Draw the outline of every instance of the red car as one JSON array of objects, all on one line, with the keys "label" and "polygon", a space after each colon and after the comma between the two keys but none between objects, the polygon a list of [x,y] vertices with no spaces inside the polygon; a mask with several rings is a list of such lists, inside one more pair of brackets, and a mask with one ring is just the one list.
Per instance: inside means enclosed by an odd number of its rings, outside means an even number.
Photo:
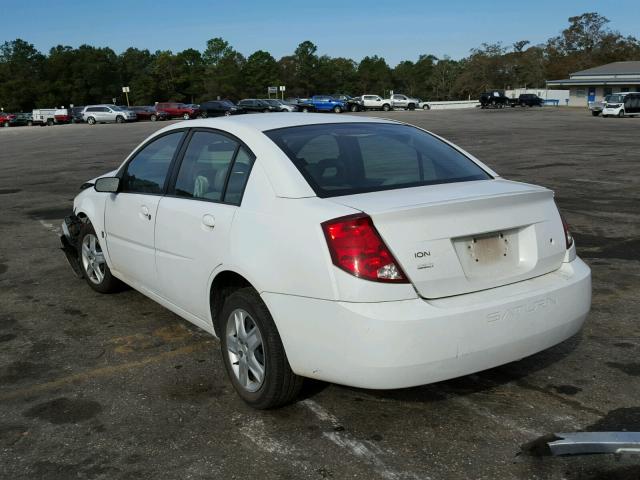
[{"label": "red car", "polygon": [[157,103],[155,107],[157,111],[161,112],[165,112],[169,118],[182,118],[186,120],[200,116],[200,109],[192,106],[181,103],[173,102],[166,102],[162,103]]},{"label": "red car", "polygon": [[16,115],[3,112],[0,112],[0,127],[9,127],[11,122],[15,117],[15,116]]}]

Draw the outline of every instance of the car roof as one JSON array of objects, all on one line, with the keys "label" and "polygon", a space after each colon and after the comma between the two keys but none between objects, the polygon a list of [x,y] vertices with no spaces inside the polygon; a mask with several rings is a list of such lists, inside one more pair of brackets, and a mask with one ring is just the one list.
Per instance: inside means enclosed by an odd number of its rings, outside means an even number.
[{"label": "car roof", "polygon": [[340,114],[340,115],[325,113],[283,113],[252,114],[224,117],[190,120],[177,123],[163,129],[165,131],[177,128],[194,127],[214,128],[224,130],[249,129],[262,132],[275,129],[282,128],[308,125],[346,123],[402,123],[387,119]]}]

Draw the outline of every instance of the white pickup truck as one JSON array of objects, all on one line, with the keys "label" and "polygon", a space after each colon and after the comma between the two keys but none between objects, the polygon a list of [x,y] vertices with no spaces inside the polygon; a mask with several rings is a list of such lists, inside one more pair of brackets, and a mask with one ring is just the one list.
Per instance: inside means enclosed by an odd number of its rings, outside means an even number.
[{"label": "white pickup truck", "polygon": [[365,110],[379,110],[388,111],[397,108],[402,108],[406,110],[413,110],[418,108],[419,100],[402,94],[393,94],[390,98],[384,99],[377,95],[372,95],[366,94],[362,96],[362,100]]}]

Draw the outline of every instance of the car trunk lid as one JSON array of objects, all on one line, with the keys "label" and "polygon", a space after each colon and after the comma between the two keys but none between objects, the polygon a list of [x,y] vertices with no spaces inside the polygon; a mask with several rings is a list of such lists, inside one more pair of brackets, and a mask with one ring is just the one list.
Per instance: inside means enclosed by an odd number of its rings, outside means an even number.
[{"label": "car trunk lid", "polygon": [[419,294],[425,298],[437,298],[462,294],[505,285],[548,273],[560,268],[566,250],[563,226],[550,190],[541,187],[499,179],[495,179],[399,189],[328,198],[333,202],[354,208],[370,215],[377,229]]}]

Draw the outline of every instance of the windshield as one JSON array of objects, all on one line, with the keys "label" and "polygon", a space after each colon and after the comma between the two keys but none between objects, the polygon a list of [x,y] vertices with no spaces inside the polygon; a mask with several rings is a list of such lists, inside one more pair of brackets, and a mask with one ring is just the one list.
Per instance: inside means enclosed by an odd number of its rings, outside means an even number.
[{"label": "windshield", "polygon": [[108,106],[111,110],[118,111],[122,111],[124,110],[120,107],[115,105],[110,105]]},{"label": "windshield", "polygon": [[623,103],[624,101],[624,96],[622,95],[615,95],[615,94],[607,97],[606,102],[609,103]]},{"label": "windshield", "polygon": [[471,160],[454,148],[430,134],[412,126],[395,124],[373,123],[345,123],[298,126],[267,131],[264,133],[285,152],[319,197],[327,197],[417,186],[488,179],[493,178]]}]

